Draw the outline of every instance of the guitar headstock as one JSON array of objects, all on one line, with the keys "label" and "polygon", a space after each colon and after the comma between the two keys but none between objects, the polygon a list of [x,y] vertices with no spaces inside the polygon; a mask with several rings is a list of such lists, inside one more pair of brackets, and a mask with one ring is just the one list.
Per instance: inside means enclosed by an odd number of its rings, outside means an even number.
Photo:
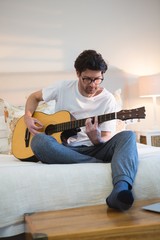
[{"label": "guitar headstock", "polygon": [[141,107],[139,108],[127,110],[122,110],[117,113],[117,119],[123,120],[124,121],[130,119],[144,119],[146,115],[145,112],[145,107]]}]

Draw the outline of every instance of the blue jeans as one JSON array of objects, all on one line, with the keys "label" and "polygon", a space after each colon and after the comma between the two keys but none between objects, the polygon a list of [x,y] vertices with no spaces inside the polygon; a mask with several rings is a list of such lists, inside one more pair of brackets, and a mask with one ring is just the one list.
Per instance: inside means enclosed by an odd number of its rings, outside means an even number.
[{"label": "blue jeans", "polygon": [[32,138],[31,147],[35,155],[42,163],[53,164],[63,164],[86,163],[111,163],[112,175],[114,185],[119,181],[124,181],[128,182],[131,187],[132,187],[135,176],[137,171],[138,163],[138,158],[136,140],[135,134],[131,131],[123,131],[113,136],[109,141],[93,146],[84,146],[72,147],[68,145],[59,144],[53,137],[42,133],[36,135]]}]

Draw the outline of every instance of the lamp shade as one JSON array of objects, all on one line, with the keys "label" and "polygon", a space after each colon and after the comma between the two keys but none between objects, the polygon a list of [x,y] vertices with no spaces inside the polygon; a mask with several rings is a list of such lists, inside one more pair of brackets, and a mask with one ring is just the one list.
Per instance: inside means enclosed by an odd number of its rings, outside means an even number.
[{"label": "lamp shade", "polygon": [[143,76],[139,77],[139,82],[138,80],[139,86],[139,95],[142,97],[147,97],[160,96],[160,74],[156,75]]}]

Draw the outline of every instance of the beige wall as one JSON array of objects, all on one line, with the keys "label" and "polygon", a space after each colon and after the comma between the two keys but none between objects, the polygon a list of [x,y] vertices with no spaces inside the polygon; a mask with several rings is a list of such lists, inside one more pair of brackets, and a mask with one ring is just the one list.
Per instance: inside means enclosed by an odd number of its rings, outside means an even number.
[{"label": "beige wall", "polygon": [[29,0],[25,1],[15,0],[0,0],[0,72],[17,72],[62,71],[72,71],[74,61],[78,54],[84,49],[93,48],[98,50],[110,64],[133,74],[153,74],[160,71],[160,20],[159,16],[160,8],[160,0],[154,0],[80,0]]},{"label": "beige wall", "polygon": [[[105,86],[112,92],[118,88],[122,88],[122,94],[124,102],[124,107],[133,107],[143,105],[147,105],[147,121],[144,121],[148,128],[153,122],[152,99],[140,99],[138,95],[137,80],[137,75],[145,75],[160,72],[160,22],[159,20],[160,4],[159,0],[91,0],[29,0],[25,1],[13,0],[7,0],[0,2],[0,98],[4,98],[16,105],[24,103],[29,93],[51,83],[55,80],[63,78],[66,79],[74,77],[73,68],[75,59],[80,52],[85,49],[92,48],[102,53],[109,66],[115,66],[119,70],[107,72],[106,77]],[[160,115],[160,101],[158,98],[158,115]],[[144,127],[143,124],[138,126]]]}]

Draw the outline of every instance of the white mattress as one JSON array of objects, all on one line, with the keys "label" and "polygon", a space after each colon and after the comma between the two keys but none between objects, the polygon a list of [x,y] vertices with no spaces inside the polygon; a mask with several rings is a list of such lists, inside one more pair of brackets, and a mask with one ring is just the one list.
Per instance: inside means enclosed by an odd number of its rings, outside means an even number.
[{"label": "white mattress", "polygon": [[[110,193],[112,189],[112,181],[110,164],[80,164],[58,165],[50,165],[38,163],[21,162],[11,155],[0,155],[0,237],[15,235],[24,232],[24,213],[43,211],[67,208],[105,203],[105,199]],[[139,166],[138,171],[133,188],[135,199],[139,199],[160,197],[160,189],[159,185],[160,179],[160,148],[138,144],[139,160]]]}]

